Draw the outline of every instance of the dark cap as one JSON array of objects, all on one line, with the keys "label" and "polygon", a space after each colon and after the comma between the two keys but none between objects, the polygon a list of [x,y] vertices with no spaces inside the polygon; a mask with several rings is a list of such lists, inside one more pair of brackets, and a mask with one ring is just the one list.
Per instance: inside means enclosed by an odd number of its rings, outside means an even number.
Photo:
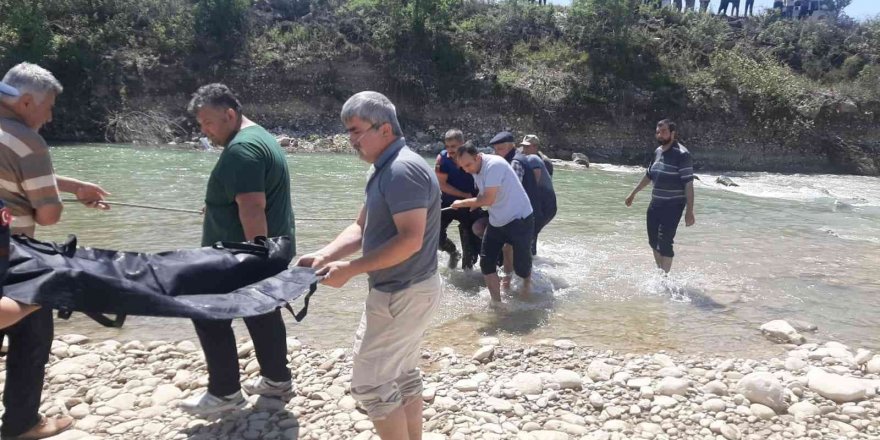
[{"label": "dark cap", "polygon": [[491,140],[488,144],[493,145],[504,143],[513,143],[514,139],[513,135],[509,132],[503,131],[496,134]]},{"label": "dark cap", "polygon": [[20,96],[20,92],[16,88],[9,85],[1,81],[0,82],[0,95],[12,97],[16,97]]}]

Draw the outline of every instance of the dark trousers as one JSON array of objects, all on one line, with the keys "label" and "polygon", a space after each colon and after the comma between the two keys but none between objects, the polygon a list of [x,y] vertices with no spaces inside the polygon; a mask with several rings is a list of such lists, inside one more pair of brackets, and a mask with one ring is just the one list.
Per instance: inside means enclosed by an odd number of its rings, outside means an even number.
[{"label": "dark trousers", "polygon": [[530,278],[532,267],[531,240],[534,234],[534,214],[522,219],[516,219],[506,225],[499,227],[489,225],[483,238],[480,259],[481,272],[485,275],[496,273],[496,263],[501,257],[504,244],[510,244],[513,249],[513,264],[515,273],[522,278]]},{"label": "dark trousers", "polygon": [[665,257],[674,257],[673,245],[675,236],[685,205],[681,204],[662,205],[657,206],[652,203],[649,207],[647,213],[647,231],[651,248]]},{"label": "dark trousers", "polygon": [[754,0],[746,0],[745,3],[745,8],[744,15],[751,16],[755,15],[753,14]]},{"label": "dark trousers", "polygon": [[468,268],[473,267],[479,254],[482,240],[473,233],[472,228],[474,222],[480,218],[483,212],[482,210],[458,209],[449,209],[451,210],[441,211],[440,249],[447,252],[455,252],[454,244],[450,242],[451,248],[447,248],[447,239],[448,241],[447,229],[453,221],[459,221],[459,234],[462,246],[462,257],[463,255],[462,268]]},{"label": "dark trousers", "polygon": [[[235,337],[230,320],[193,320],[194,326],[204,352],[209,376],[208,392],[216,396],[226,396],[237,392],[240,388],[239,365]],[[244,319],[254,345],[257,360],[261,370],[261,375],[273,381],[286,381],[291,379],[291,374],[287,364],[287,352],[286,329],[279,310],[267,314]]]},{"label": "dark trousers", "polygon": [[557,213],[557,206],[555,200],[550,200],[540,211],[540,215],[535,214],[534,225],[534,232],[531,247],[531,252],[533,256],[537,255],[537,243],[539,234],[545,226],[551,222]]},{"label": "dark trousers", "polygon": [[30,314],[14,325],[3,330],[10,343],[6,359],[6,378],[3,396],[4,411],[0,435],[12,437],[22,434],[32,428],[40,421],[39,410],[45,375],[45,367],[49,359],[54,330],[52,309],[40,309]]}]

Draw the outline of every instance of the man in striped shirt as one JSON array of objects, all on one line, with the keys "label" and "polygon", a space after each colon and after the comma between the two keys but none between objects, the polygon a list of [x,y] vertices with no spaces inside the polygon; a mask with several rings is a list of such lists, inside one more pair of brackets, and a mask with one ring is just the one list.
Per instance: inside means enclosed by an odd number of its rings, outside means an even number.
[{"label": "man in striped shirt", "polygon": [[673,240],[683,212],[686,226],[692,226],[695,222],[694,210],[693,167],[690,152],[676,140],[676,124],[666,118],[656,125],[656,138],[660,145],[655,151],[655,156],[645,175],[625,200],[626,206],[631,206],[636,194],[653,181],[652,197],[647,213],[647,226],[649,242],[654,254],[656,265],[667,273],[671,270],[674,255],[673,248]]},{"label": "man in striped shirt", "polygon": [[[59,191],[73,193],[80,201],[89,206],[106,209],[106,205],[101,202],[107,193],[97,185],[55,175],[47,144],[37,131],[51,120],[56,96],[64,89],[52,74],[39,66],[23,62],[9,70],[3,79],[0,96],[0,197],[12,214],[11,233],[33,236],[37,224],[42,226],[55,224],[60,220],[62,205]],[[6,357],[6,378],[3,395],[4,412],[0,432],[1,438],[40,439],[55,435],[71,427],[74,420],[67,415],[48,419],[38,413],[42,390],[54,332],[52,310],[13,304],[6,302],[0,310],[4,315],[0,321],[11,325],[1,330],[9,339],[9,351]]]}]

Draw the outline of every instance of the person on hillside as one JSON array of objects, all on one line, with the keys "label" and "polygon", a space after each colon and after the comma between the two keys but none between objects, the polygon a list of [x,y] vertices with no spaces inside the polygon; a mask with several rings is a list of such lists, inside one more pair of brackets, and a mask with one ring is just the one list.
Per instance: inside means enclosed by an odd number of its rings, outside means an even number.
[{"label": "person on hillside", "polygon": [[[440,231],[441,192],[437,178],[422,157],[408,148],[402,134],[395,107],[388,98],[378,92],[366,91],[352,95],[342,107],[341,118],[349,134],[349,140],[361,160],[373,165],[365,188],[366,199],[355,221],[325,247],[298,260],[297,265],[316,268],[325,285],[342,288],[353,276],[366,273],[369,287],[364,310],[355,338],[351,385],[351,393],[364,409],[381,439],[420,439],[422,434],[422,378],[418,367],[421,355],[420,345],[428,325],[440,302],[443,287],[437,269],[437,254]],[[341,261],[361,249],[364,255],[350,261]]]},{"label": "person on hillside", "polygon": [[[63,92],[63,87],[51,72],[35,64],[21,63],[11,68],[0,83],[0,180],[0,199],[6,204],[0,217],[9,222],[11,234],[21,234],[34,237],[36,225],[47,226],[60,222],[63,207],[59,192],[74,193],[78,200],[92,208],[109,209],[102,201],[109,194],[98,185],[56,175],[48,146],[38,131],[51,120],[56,97]],[[48,418],[39,414],[41,397],[54,331],[52,310],[21,304],[7,298],[0,298],[0,327],[9,339],[9,349],[6,359],[6,376],[3,395],[2,438],[37,439],[50,437],[68,429],[74,424],[73,418],[66,415]]]},{"label": "person on hillside", "polygon": [[686,0],[685,3],[685,7],[684,12],[690,12],[694,11],[695,5],[695,0]]},{"label": "person on hillside", "polygon": [[[440,239],[439,245],[441,250],[449,254],[449,268],[455,268],[459,259],[462,258],[462,269],[472,269],[477,260],[481,241],[472,231],[473,223],[479,218],[481,211],[447,209],[441,210]],[[461,169],[456,163],[457,151],[465,143],[462,131],[457,129],[450,129],[445,134],[444,138],[445,150],[438,154],[435,164],[435,171],[442,194],[441,199],[441,208],[448,208],[456,200],[470,198],[478,193],[472,176]],[[454,219],[458,221],[462,248],[462,253],[458,252],[454,243],[447,235],[447,229]]]},{"label": "person on hillside", "polygon": [[[524,280],[520,294],[524,300],[530,296],[532,263],[531,243],[534,232],[535,217],[528,196],[512,166],[502,157],[480,153],[473,145],[459,148],[458,157],[459,166],[473,176],[480,193],[477,197],[455,201],[451,206],[456,209],[468,209],[488,207],[489,214],[488,225],[483,236],[480,258],[480,264],[493,304],[500,303],[501,281],[497,274],[497,262],[502,254],[505,244],[510,245],[512,255],[505,259],[505,287],[510,287],[511,270]],[[513,136],[508,133],[501,136],[501,140],[513,144]]]},{"label": "person on hillside", "polygon": [[719,15],[723,15],[725,16],[728,14],[727,9],[731,2],[731,0],[720,0],[720,4],[718,12]]},{"label": "person on hillside", "polygon": [[541,204],[540,209],[532,209],[535,213],[535,219],[534,232],[531,251],[533,256],[537,254],[537,244],[538,236],[541,231],[555,216],[557,212],[557,198],[553,185],[552,174],[545,165],[550,161],[545,161],[539,156],[538,145],[539,139],[534,135],[527,135],[520,144],[522,148],[522,153],[526,158],[526,173],[532,173],[535,179],[538,188],[537,200],[532,202]]},{"label": "person on hillside", "polygon": [[731,10],[731,15],[735,17],[739,17],[740,15],[740,1],[742,0],[730,0]]},{"label": "person on hillside", "polygon": [[710,0],[700,0],[700,12],[703,13],[707,13],[709,9]]},{"label": "person on hillside", "polygon": [[[252,241],[257,237],[289,236],[295,253],[295,232],[290,187],[290,177],[286,156],[273,135],[243,115],[241,102],[226,85],[214,83],[200,87],[193,95],[187,110],[195,116],[203,134],[215,144],[225,147],[211,173],[207,184],[201,246],[210,246],[219,241],[236,242]],[[210,416],[229,410],[242,408],[246,403],[241,390],[236,342],[230,320],[192,320],[204,353],[208,372],[208,391],[180,403],[180,408],[189,413],[201,416]],[[266,314],[243,319],[252,339],[261,372],[260,376],[245,383],[243,387],[247,394],[287,398],[293,391],[291,373],[287,365],[286,329],[279,309]]]},{"label": "person on hillside", "polygon": [[673,246],[674,237],[683,212],[685,216],[685,225],[689,227],[695,225],[693,179],[694,179],[692,159],[690,152],[676,140],[676,124],[669,119],[659,121],[656,128],[656,138],[660,146],[655,150],[654,158],[645,175],[625,200],[626,206],[631,206],[637,193],[653,181],[652,199],[647,211],[647,228],[650,246],[652,249],[657,267],[668,273],[671,269],[674,255]]},{"label": "person on hillside", "polygon": [[744,16],[748,16],[750,17],[754,16],[753,7],[754,9],[754,0],[745,0],[745,3]]}]

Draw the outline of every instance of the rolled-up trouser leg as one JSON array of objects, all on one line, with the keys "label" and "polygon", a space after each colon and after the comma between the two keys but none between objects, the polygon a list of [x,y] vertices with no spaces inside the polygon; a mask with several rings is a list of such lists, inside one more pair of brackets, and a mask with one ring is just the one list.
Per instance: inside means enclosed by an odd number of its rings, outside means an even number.
[{"label": "rolled-up trouser leg", "polygon": [[282,318],[280,308],[267,314],[246,318],[244,320],[252,339],[256,355],[261,371],[261,375],[273,381],[284,382],[291,379],[291,373],[287,363],[287,352],[286,329]]},{"label": "rolled-up trouser leg", "polygon": [[671,258],[674,257],[673,243],[682,214],[685,206],[677,204],[666,206],[656,206],[652,204],[649,206],[646,219],[650,246],[662,256]]},{"label": "rolled-up trouser leg", "polygon": [[231,320],[193,320],[194,326],[204,353],[208,372],[208,392],[215,396],[225,396],[235,393],[240,390],[240,382],[238,356],[234,333],[231,324]]},{"label": "rolled-up trouser leg", "polygon": [[401,405],[407,398],[419,395],[422,390],[421,374],[418,368],[421,341],[433,314],[439,305],[442,287],[439,275],[435,274],[429,278],[398,292],[388,293],[372,289],[368,295],[364,312],[355,339],[351,391],[352,396],[362,404],[371,420],[382,420]]},{"label": "rolled-up trouser leg", "polygon": [[40,418],[38,413],[45,376],[45,367],[49,359],[54,329],[52,309],[41,309],[32,313],[14,325],[4,329],[9,341],[9,348],[6,358],[6,377],[3,396],[4,412],[0,432],[5,437],[15,437],[29,430],[39,422]]}]

